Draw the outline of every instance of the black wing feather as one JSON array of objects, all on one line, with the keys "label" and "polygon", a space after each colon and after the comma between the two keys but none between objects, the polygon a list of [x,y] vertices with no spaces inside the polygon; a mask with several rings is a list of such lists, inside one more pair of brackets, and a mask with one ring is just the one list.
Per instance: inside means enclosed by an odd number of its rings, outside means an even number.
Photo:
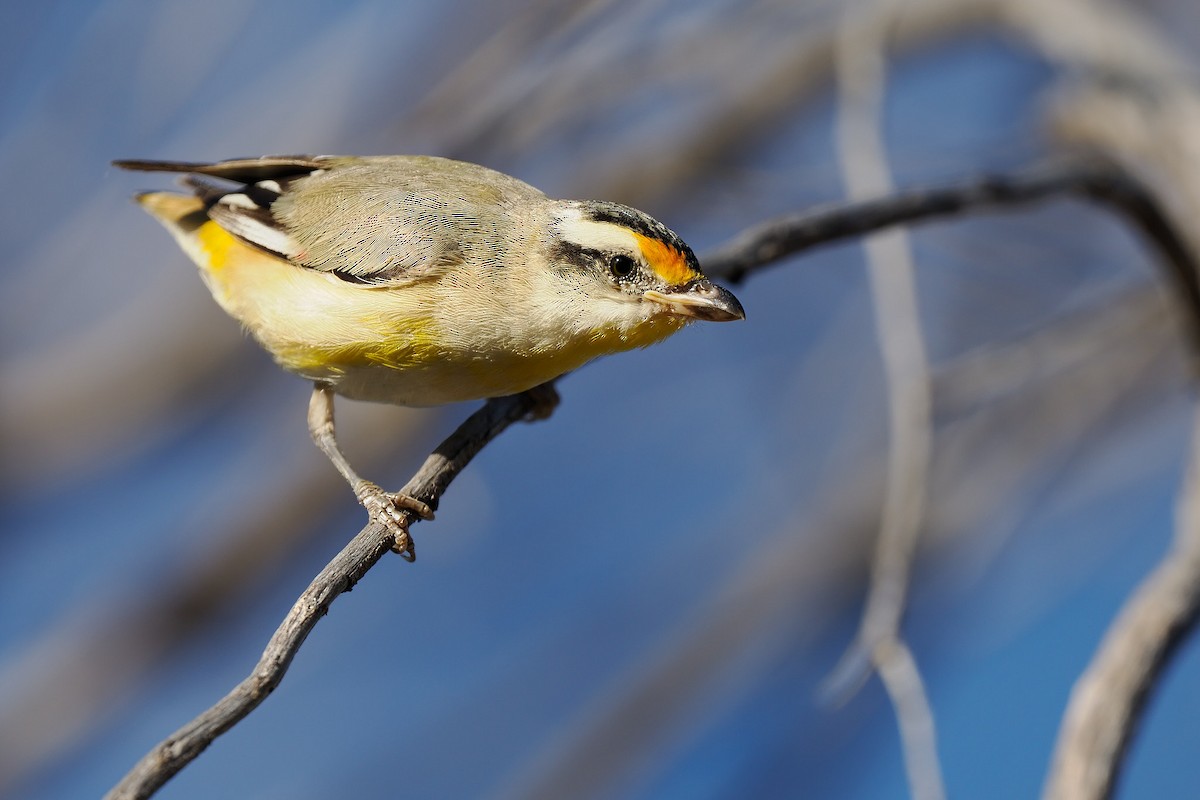
[{"label": "black wing feather", "polygon": [[318,157],[303,155],[290,156],[270,156],[254,159],[234,159],[214,163],[148,160],[115,160],[113,165],[123,169],[138,171],[184,173],[199,174],[249,184],[264,180],[276,180],[300,176],[323,168],[327,165]]}]

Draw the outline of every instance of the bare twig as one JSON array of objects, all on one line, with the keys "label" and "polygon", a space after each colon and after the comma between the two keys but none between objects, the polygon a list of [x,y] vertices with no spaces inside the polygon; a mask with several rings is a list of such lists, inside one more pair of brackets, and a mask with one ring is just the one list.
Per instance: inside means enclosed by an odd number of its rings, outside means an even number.
[{"label": "bare twig", "polygon": [[1020,206],[1049,199],[1075,196],[1101,204],[1126,219],[1159,254],[1167,277],[1175,289],[1194,350],[1200,350],[1200,267],[1187,244],[1155,197],[1121,168],[1103,160],[1088,158],[1069,158],[1000,175],[989,175],[942,187],[900,191],[895,195],[857,203],[822,207],[779,217],[743,231],[704,258],[706,274],[737,283],[753,271],[814,248],[895,225],[932,221],[974,210],[991,210]]},{"label": "bare twig", "polygon": [[[868,235],[865,245],[877,334],[886,379],[888,406],[888,461],[883,502],[867,600],[856,639],[827,683],[843,696],[847,686],[860,684],[873,666],[881,677],[897,717],[911,796],[925,800],[940,800],[946,796],[937,750],[935,724],[919,670],[901,632],[914,554],[923,525],[933,444],[931,386],[916,290],[915,266],[907,233],[899,228]],[[888,29],[898,10],[887,0],[878,0],[879,11],[856,25],[857,11],[848,11],[840,30],[835,51],[838,99],[836,138],[840,166],[850,199],[861,200],[895,193],[881,129]]]},{"label": "bare twig", "polygon": [[936,744],[936,732],[934,719],[919,669],[905,641],[897,633],[876,643],[872,651],[872,658],[890,699],[900,730],[907,776],[912,798],[944,798],[946,794]]},{"label": "bare twig", "polygon": [[[1146,182],[1179,225],[1193,251],[1200,250],[1200,240],[1190,222],[1200,209],[1200,172],[1196,166],[1196,135],[1200,127],[1200,95],[1195,80],[1195,68],[1171,42],[1131,8],[1107,2],[1065,5],[1073,12],[1071,48],[1090,51],[1075,81],[1057,96],[1051,114],[1056,134],[1072,142],[1103,153]],[[1171,548],[1125,603],[1072,692],[1062,723],[1044,790],[1047,800],[1095,800],[1113,795],[1127,749],[1150,694],[1159,684],[1164,668],[1182,640],[1194,630],[1200,610],[1200,415],[1194,424],[1189,467],[1177,498],[1175,538]],[[1060,25],[1050,23],[1043,28],[1038,41],[1047,51],[1064,50]]]},{"label": "bare twig", "polygon": [[[395,538],[385,527],[372,522],[362,529],[307,587],[272,637],[254,670],[223,699],[157,745],[105,796],[109,800],[125,800],[148,797],[206,749],[208,745],[255,709],[278,685],[304,640],[338,595],[349,590],[394,546]],[[478,452],[511,424],[545,407],[544,400],[528,392],[521,395],[493,400],[472,415],[428,457],[423,466],[401,491],[436,508],[444,490]]]},{"label": "bare twig", "polygon": [[1200,611],[1200,413],[1193,426],[1190,463],[1177,506],[1175,540],[1169,552],[1128,601],[1106,635],[1092,663],[1074,687],[1060,733],[1044,793],[1046,800],[1100,800],[1111,795],[1129,742],[1146,701],[1173,652],[1197,622]]}]

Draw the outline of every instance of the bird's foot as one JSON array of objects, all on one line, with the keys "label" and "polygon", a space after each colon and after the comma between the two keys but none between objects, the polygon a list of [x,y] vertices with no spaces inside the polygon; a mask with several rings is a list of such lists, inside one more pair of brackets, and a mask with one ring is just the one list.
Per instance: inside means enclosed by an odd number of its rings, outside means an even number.
[{"label": "bird's foot", "polygon": [[560,403],[560,396],[553,382],[547,382],[526,390],[525,395],[533,401],[533,406],[526,417],[526,421],[536,421],[548,419]]},{"label": "bird's foot", "polygon": [[434,520],[434,513],[429,505],[411,496],[397,492],[387,492],[377,485],[367,481],[363,481],[354,489],[359,501],[368,512],[370,518],[387,528],[394,538],[393,550],[409,561],[415,561],[415,545],[408,529],[410,522],[409,512],[423,520]]}]

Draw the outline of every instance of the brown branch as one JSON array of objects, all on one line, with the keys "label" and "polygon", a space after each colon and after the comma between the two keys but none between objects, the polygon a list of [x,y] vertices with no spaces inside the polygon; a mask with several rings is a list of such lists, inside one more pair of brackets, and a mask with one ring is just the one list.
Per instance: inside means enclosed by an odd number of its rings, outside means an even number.
[{"label": "brown branch", "polygon": [[1190,459],[1176,512],[1176,532],[1172,548],[1128,600],[1106,634],[1089,667],[1075,685],[1061,727],[1044,793],[1045,800],[1102,800],[1111,796],[1129,743],[1146,702],[1170,658],[1196,624],[1200,609],[1200,414],[1194,421]]},{"label": "brown branch", "polygon": [[865,202],[822,207],[779,217],[743,231],[703,259],[707,275],[737,283],[754,271],[810,249],[896,225],[934,221],[966,212],[1016,207],[1063,196],[1074,196],[1093,201],[1124,217],[1158,253],[1180,301],[1194,350],[1200,350],[1200,268],[1187,244],[1152,193],[1118,166],[1100,159],[1072,158],[1022,169],[1005,175],[988,175],[948,186],[911,190]]},{"label": "brown branch", "polygon": [[[207,748],[219,736],[253,711],[279,684],[304,640],[340,593],[348,591],[394,546],[394,536],[384,527],[373,522],[363,528],[306,588],[275,632],[253,671],[219,702],[152,748],[106,796],[107,800],[147,798]],[[402,491],[436,508],[444,490],[482,448],[513,423],[546,407],[544,398],[528,393],[489,401],[437,447]]]}]

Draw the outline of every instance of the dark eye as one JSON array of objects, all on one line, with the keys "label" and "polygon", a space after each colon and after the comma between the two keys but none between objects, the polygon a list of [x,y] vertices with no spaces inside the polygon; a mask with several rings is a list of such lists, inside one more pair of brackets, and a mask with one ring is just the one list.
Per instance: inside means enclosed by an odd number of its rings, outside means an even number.
[{"label": "dark eye", "polygon": [[609,269],[612,275],[619,279],[624,279],[632,275],[636,268],[636,262],[628,255],[619,254],[611,257],[609,261]]}]

